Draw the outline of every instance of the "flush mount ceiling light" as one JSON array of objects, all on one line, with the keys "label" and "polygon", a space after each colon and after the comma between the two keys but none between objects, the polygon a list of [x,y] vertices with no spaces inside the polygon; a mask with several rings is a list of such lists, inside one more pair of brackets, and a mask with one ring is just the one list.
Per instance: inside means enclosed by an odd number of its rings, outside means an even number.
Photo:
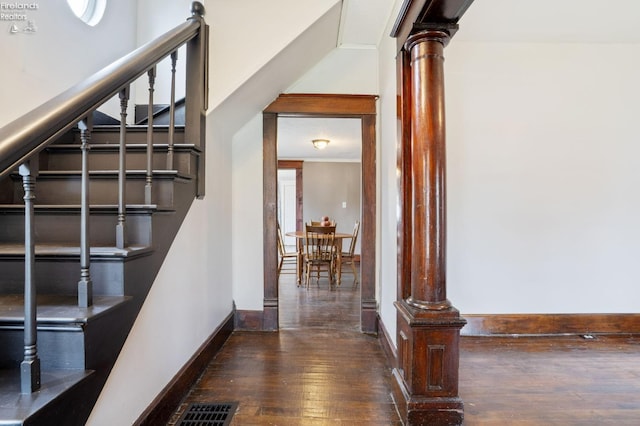
[{"label": "flush mount ceiling light", "polygon": [[330,141],[327,139],[315,139],[311,141],[315,149],[321,150],[326,148],[328,145]]}]

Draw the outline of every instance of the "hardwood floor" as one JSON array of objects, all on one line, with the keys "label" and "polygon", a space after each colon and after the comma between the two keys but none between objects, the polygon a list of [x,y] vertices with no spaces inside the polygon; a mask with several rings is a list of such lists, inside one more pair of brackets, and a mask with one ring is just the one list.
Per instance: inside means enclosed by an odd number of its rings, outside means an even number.
[{"label": "hardwood floor", "polygon": [[460,376],[460,394],[465,404],[465,425],[471,426],[482,425],[610,425],[623,426],[640,424],[640,336],[612,337],[596,336],[591,341],[578,336],[542,337],[463,337],[461,345]]},{"label": "hardwood floor", "polygon": [[[221,351],[211,363],[168,424],[172,426],[189,403],[240,402],[231,425],[401,425],[390,396],[392,380],[389,367],[376,338],[358,333],[359,290],[353,289],[351,277],[347,276],[338,290],[330,291],[324,279],[318,288],[314,280],[310,289],[296,287],[294,276],[283,276],[280,288],[280,332],[234,332]],[[578,336],[543,337],[462,337],[461,342],[460,377],[460,394],[465,404],[465,426],[506,425],[640,425],[640,335],[622,337],[595,336],[591,341]]]},{"label": "hardwood floor", "polygon": [[280,286],[280,321],[281,329],[278,333],[268,332],[234,332],[187,397],[169,424],[173,424],[189,403],[200,402],[204,403],[238,401],[239,406],[231,425],[402,425],[390,395],[391,371],[377,338],[359,333],[359,287],[353,287],[351,276],[345,275],[342,285],[334,290],[329,290],[327,278],[321,278],[319,287],[314,279],[309,289],[295,286],[295,276],[282,276]]}]

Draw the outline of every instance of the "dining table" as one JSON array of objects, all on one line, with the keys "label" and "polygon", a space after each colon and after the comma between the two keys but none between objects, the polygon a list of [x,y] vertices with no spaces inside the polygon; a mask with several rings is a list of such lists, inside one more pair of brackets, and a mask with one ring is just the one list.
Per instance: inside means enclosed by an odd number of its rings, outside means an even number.
[{"label": "dining table", "polygon": [[[300,286],[302,281],[303,269],[304,264],[302,260],[303,256],[303,246],[306,235],[305,231],[293,231],[284,233],[287,236],[296,238],[296,247],[298,255],[297,258],[297,285]],[[337,253],[336,264],[336,274],[337,284],[340,285],[341,281],[341,271],[342,249],[342,241],[345,239],[349,239],[353,238],[353,234],[343,233],[336,232],[334,236],[334,243],[337,248],[336,253]]]}]

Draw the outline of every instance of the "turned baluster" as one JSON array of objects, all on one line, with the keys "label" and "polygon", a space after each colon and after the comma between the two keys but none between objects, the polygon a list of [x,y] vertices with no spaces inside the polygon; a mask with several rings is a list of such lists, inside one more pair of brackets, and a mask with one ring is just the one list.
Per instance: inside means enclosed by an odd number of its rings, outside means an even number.
[{"label": "turned baluster", "polygon": [[90,246],[89,239],[90,229],[89,184],[89,177],[88,154],[90,147],[90,140],[93,127],[93,119],[91,114],[77,124],[80,130],[81,144],[82,167],[81,178],[81,192],[80,243],[80,279],[78,283],[78,306],[85,308],[92,306],[93,302],[93,293],[92,282],[90,274]]},{"label": "turned baluster", "polygon": [[151,204],[151,195],[153,175],[153,166],[152,162],[153,152],[153,110],[154,88],[156,73],[156,68],[155,66],[148,70],[149,88],[147,131],[146,176],[145,191],[145,204]]},{"label": "turned baluster", "polygon": [[35,178],[37,171],[37,156],[35,160],[31,160],[19,166],[19,173],[22,177],[24,192],[25,216],[25,261],[24,306],[25,315],[24,324],[24,357],[21,363],[21,394],[30,394],[40,389],[40,362],[37,351],[37,315],[35,273],[35,242],[34,221]]},{"label": "turned baluster", "polygon": [[130,92],[129,85],[121,90],[119,96],[121,109],[120,113],[121,117],[120,128],[119,151],[118,189],[118,215],[116,229],[116,246],[122,250],[126,244],[126,135],[127,127],[126,123],[127,113],[127,108]]},{"label": "turned baluster", "polygon": [[167,170],[172,170],[173,168],[174,143],[175,131],[175,89],[176,69],[176,65],[178,54],[177,50],[171,53],[171,86],[170,109],[168,141]]}]

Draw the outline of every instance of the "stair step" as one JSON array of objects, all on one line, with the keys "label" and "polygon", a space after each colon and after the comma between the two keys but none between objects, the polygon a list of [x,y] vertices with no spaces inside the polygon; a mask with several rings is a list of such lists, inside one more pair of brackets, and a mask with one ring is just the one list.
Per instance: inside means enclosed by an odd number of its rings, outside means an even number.
[{"label": "stair step", "polygon": [[[111,310],[128,301],[131,297],[123,296],[95,296],[93,306],[86,308],[77,307],[77,297],[68,295],[37,295],[37,317],[38,329],[54,328],[63,325],[69,327],[75,327],[80,326],[104,315]],[[18,328],[23,329],[24,315],[24,294],[0,294],[0,328]]]},{"label": "stair step", "polygon": [[[77,144],[54,144],[47,147],[40,155],[40,170],[80,170],[82,158],[81,145]],[[119,163],[119,145],[113,144],[96,144],[91,146],[88,158],[90,170],[117,170]],[[174,148],[174,157],[173,166],[181,176],[195,176],[198,150],[191,144],[176,144]],[[126,169],[146,169],[147,155],[147,144],[142,144],[127,144]],[[159,170],[166,169],[168,144],[155,144],[153,149],[152,164],[153,169]]]},{"label": "stair step", "polygon": [[[37,300],[37,332],[39,357],[43,369],[86,369],[88,360],[86,353],[89,349],[84,345],[96,334],[93,323],[100,327],[101,319],[109,320],[105,316],[121,308],[132,299],[126,296],[95,296],[93,306],[86,308],[77,307],[77,295],[38,295]],[[5,294],[0,296],[0,345],[3,349],[0,359],[0,367],[5,369],[18,366],[23,358],[24,320],[24,296],[20,294]]]},{"label": "stair step", "polygon": [[47,406],[54,405],[64,394],[73,389],[78,387],[92,375],[94,371],[86,370],[72,370],[62,369],[41,371],[41,389],[34,394],[26,395],[20,394],[20,372],[18,367],[11,369],[0,369],[0,425],[5,426],[24,426],[25,421]]},{"label": "stair step", "polygon": [[[122,249],[114,246],[91,246],[90,253],[91,258],[129,258],[144,255],[151,251],[152,247],[145,245],[130,245]],[[71,243],[66,244],[62,243],[49,244],[43,243],[37,243],[35,246],[35,254],[36,258],[77,258],[80,254],[80,247]],[[0,242],[0,257],[9,258],[16,257],[24,261],[24,243],[12,243]]]},{"label": "stair step", "polygon": [[[35,187],[35,202],[42,204],[80,204],[81,172],[73,170],[70,171],[41,171],[38,176]],[[118,204],[118,172],[114,170],[102,170],[89,173],[89,180],[90,184],[89,199],[90,204]],[[162,170],[153,172],[152,193],[152,203],[166,208],[174,205],[174,199],[175,185],[191,181],[191,177],[180,173],[175,170]],[[125,187],[127,204],[145,204],[146,170],[135,170],[127,172],[127,179]],[[17,202],[23,198],[22,182],[19,176],[13,175],[13,194],[12,201]],[[7,200],[3,200],[4,204],[8,204]]]},{"label": "stair step", "polygon": [[[91,145],[100,144],[119,144],[120,136],[120,125],[101,125],[94,127],[91,136]],[[146,143],[148,126],[144,125],[128,125],[126,131],[126,144]],[[154,143],[163,144],[168,143],[169,126],[165,125],[154,125],[154,130],[153,135]],[[60,137],[56,143],[80,143],[80,131],[76,128]],[[184,126],[176,126],[174,136],[174,144],[178,144],[185,143]]]},{"label": "stair step", "polygon": [[[35,256],[36,262],[34,279],[39,294],[76,294],[78,282],[80,278],[80,249],[77,244],[35,244]],[[149,257],[154,251],[152,247],[143,245],[137,246],[133,245],[122,249],[110,246],[98,246],[90,248],[90,272],[93,285],[94,295],[104,295],[119,296],[125,294],[127,286],[135,286],[135,282],[126,283],[125,274],[128,262]],[[9,294],[23,293],[24,289],[24,243],[6,243],[2,242],[0,246],[0,268],[2,275],[0,293]]]},{"label": "stair step", "polygon": [[[79,205],[38,205],[34,207],[36,218],[34,222],[34,231],[38,243],[67,243],[74,242],[79,246],[81,229],[81,209]],[[89,241],[91,245],[104,246],[115,246],[118,207],[114,205],[95,205],[90,207],[89,228]],[[127,241],[132,244],[145,245],[151,245],[151,240],[153,213],[158,210],[155,205],[127,205],[126,229]],[[22,243],[24,239],[24,205],[0,205],[0,242]]]}]

